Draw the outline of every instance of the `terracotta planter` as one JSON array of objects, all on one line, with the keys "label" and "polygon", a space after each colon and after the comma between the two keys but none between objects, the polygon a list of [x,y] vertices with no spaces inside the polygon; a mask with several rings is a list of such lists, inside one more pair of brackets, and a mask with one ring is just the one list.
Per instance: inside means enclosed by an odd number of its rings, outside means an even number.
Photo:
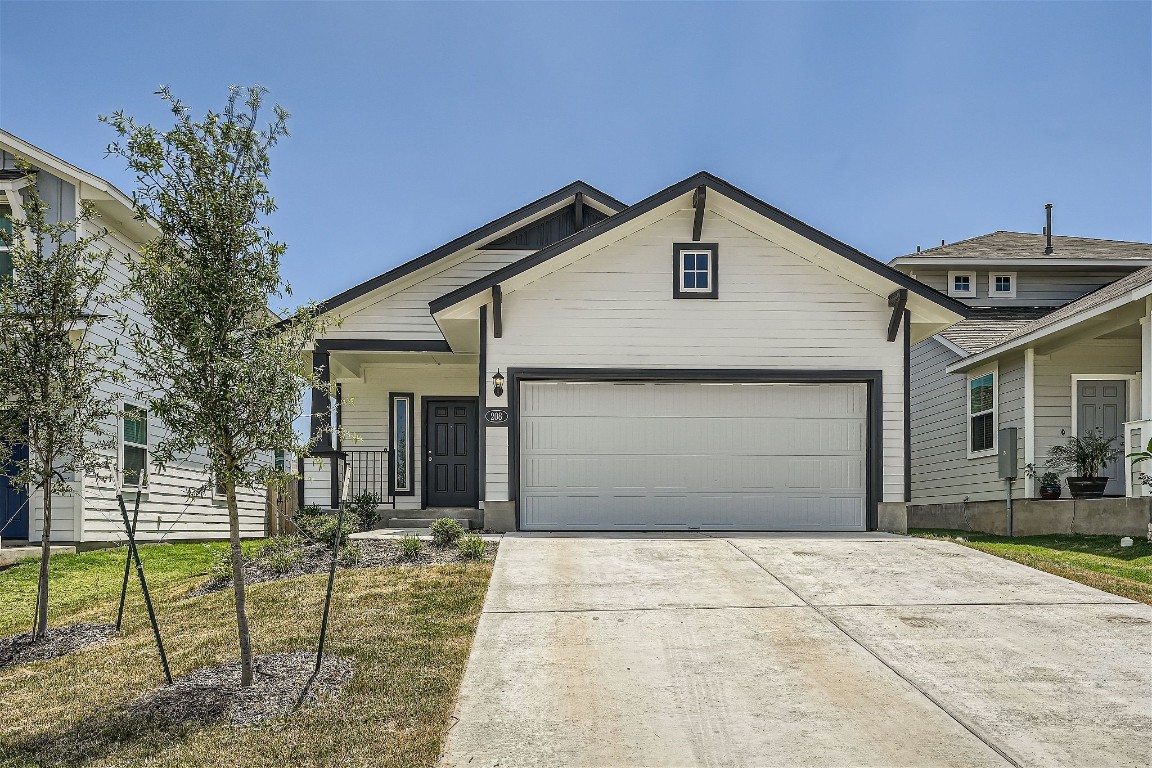
[{"label": "terracotta planter", "polygon": [[1109,478],[1103,477],[1069,477],[1065,479],[1073,498],[1102,498]]},{"label": "terracotta planter", "polygon": [[1056,500],[1060,498],[1062,494],[1062,489],[1060,485],[1055,485],[1051,486],[1040,486],[1039,491],[1041,499],[1048,500]]}]

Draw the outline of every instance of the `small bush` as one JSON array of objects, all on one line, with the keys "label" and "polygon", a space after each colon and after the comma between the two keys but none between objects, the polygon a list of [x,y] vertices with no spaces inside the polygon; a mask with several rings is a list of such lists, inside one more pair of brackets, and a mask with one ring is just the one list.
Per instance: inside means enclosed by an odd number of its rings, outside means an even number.
[{"label": "small bush", "polygon": [[363,551],[360,543],[356,541],[349,541],[340,548],[338,556],[338,560],[341,566],[346,567],[352,567],[359,564],[363,559]]},{"label": "small bush", "polygon": [[401,541],[401,548],[403,557],[410,559],[414,559],[418,557],[423,548],[423,543],[418,536],[411,534],[405,534]]},{"label": "small bush", "polygon": [[209,582],[216,585],[231,582],[232,576],[230,549],[209,545],[204,545],[210,556],[210,561],[208,571]]},{"label": "small bush", "polygon": [[467,533],[458,541],[458,548],[461,556],[467,560],[479,560],[483,558],[486,552],[487,546],[486,542],[478,535],[474,533]]},{"label": "small bush", "polygon": [[453,545],[465,532],[459,522],[451,518],[446,517],[435,520],[430,527],[432,538],[435,545],[442,547]]},{"label": "small bush", "polygon": [[346,517],[340,530],[338,532],[337,515],[326,511],[322,512],[298,515],[296,519],[297,528],[300,534],[306,541],[331,547],[337,540],[342,544],[347,540],[347,536],[354,531],[352,523]]},{"label": "small bush", "polygon": [[302,562],[304,553],[302,541],[296,537],[285,536],[270,539],[264,546],[261,557],[272,570],[278,573],[285,573],[294,569]]},{"label": "small bush", "polygon": [[363,492],[355,496],[349,501],[347,509],[354,517],[358,530],[362,531],[371,529],[377,522],[377,511],[381,503],[381,499],[377,494],[370,492]]}]

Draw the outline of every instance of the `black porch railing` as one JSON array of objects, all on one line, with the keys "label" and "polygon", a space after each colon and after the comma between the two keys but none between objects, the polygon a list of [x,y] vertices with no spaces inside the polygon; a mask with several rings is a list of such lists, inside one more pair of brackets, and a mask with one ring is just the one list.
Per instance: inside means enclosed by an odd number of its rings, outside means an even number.
[{"label": "black porch railing", "polygon": [[347,451],[347,464],[350,469],[350,492],[348,498],[352,498],[365,493],[372,493],[379,499],[381,504],[390,504],[394,510],[396,506],[396,499],[389,491],[389,452],[385,450],[366,451]]}]

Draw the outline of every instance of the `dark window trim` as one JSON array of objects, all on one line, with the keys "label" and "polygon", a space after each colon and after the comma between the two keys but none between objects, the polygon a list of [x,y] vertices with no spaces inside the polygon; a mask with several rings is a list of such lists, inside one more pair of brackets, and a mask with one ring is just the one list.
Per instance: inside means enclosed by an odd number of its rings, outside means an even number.
[{"label": "dark window trim", "polygon": [[[415,421],[413,413],[417,406],[415,394],[410,392],[389,392],[389,418],[388,423],[389,433],[388,442],[389,446],[388,459],[388,487],[391,496],[415,496],[415,489],[416,466],[414,457],[415,435]],[[395,401],[402,398],[408,400],[408,465],[409,473],[407,490],[398,490],[395,483],[396,475],[395,458],[396,454],[394,421],[395,417]]]},{"label": "dark window trim", "polygon": [[474,508],[479,508],[480,499],[479,468],[479,445],[482,440],[481,398],[476,396],[439,396],[435,395],[425,396],[421,395],[420,399],[421,403],[421,443],[423,454],[420,464],[423,468],[421,472],[421,509],[428,509],[428,488],[426,480],[427,476],[426,470],[427,462],[423,460],[427,450],[427,441],[430,404],[436,402],[469,402],[475,404],[476,425],[472,431],[478,447],[473,452],[472,470],[476,475],[477,500]]},{"label": "dark window trim", "polygon": [[[718,243],[682,243],[673,243],[673,297],[679,299],[718,299]],[[687,251],[709,251],[709,289],[705,291],[698,291],[686,290],[681,287],[683,269],[681,254]]]},{"label": "dark window trim", "polygon": [[866,512],[866,530],[875,531],[878,526],[878,504],[883,495],[883,373],[879,370],[810,370],[748,369],[708,370],[692,369],[564,368],[510,368],[506,372],[507,392],[510,413],[509,438],[508,497],[515,503],[517,531],[521,529],[519,497],[519,385],[525,381],[597,381],[610,382],[625,381],[648,382],[670,381],[685,382],[763,383],[862,383],[868,386],[868,416]]}]

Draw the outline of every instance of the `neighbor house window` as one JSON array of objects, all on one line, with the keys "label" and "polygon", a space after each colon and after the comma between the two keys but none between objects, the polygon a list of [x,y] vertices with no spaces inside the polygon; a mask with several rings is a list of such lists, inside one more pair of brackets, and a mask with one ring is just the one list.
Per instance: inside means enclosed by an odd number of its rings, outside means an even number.
[{"label": "neighbor house window", "polygon": [[948,293],[950,296],[963,297],[976,297],[976,272],[964,272],[954,271],[948,273]]},{"label": "neighbor house window", "polygon": [[995,452],[996,418],[996,370],[991,370],[968,376],[968,435],[969,439],[968,452],[970,457],[989,455]]},{"label": "neighbor house window", "polygon": [[148,481],[148,414],[146,409],[133,405],[126,405],[124,409],[122,432],[122,482],[125,487],[146,488]]},{"label": "neighbor house window", "polygon": [[389,489],[392,495],[412,495],[414,491],[413,479],[414,463],[413,421],[412,416],[414,395],[410,393],[390,393],[390,417],[389,466],[390,470]]},{"label": "neighbor house window", "polygon": [[718,244],[692,243],[675,244],[673,258],[674,298],[717,298],[718,252]]},{"label": "neighbor house window", "polygon": [[989,276],[989,297],[1015,298],[1016,292],[1016,277],[1015,273],[991,273]]}]

